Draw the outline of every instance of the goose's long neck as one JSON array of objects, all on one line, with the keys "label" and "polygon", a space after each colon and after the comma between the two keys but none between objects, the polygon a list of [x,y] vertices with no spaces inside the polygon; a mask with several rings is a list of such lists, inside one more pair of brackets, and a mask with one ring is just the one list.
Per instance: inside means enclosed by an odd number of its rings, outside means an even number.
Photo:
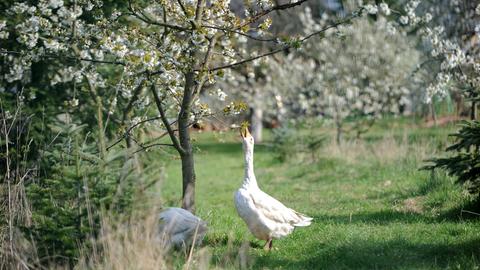
[{"label": "goose's long neck", "polygon": [[253,146],[251,147],[246,147],[244,152],[245,156],[245,175],[242,187],[258,187],[256,179],[254,172],[253,159]]}]

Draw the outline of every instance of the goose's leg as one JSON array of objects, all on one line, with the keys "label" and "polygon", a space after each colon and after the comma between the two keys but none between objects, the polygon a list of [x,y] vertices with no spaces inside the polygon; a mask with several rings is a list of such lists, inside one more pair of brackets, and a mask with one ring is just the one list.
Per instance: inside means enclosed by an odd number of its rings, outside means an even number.
[{"label": "goose's leg", "polygon": [[269,251],[271,249],[272,245],[272,238],[269,238],[266,242],[263,248],[264,250]]}]

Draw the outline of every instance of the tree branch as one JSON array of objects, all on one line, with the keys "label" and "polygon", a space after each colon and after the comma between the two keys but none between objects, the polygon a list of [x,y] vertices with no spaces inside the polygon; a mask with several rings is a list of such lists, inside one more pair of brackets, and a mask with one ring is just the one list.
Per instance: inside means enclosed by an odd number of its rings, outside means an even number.
[{"label": "tree branch", "polygon": [[143,13],[142,14],[141,12],[142,16],[137,13],[132,4],[130,0],[128,10],[130,11],[131,15],[140,20],[148,24],[156,25],[173,29],[180,31],[191,31],[191,29],[181,26],[166,23],[160,22],[157,21],[150,18]]},{"label": "tree branch", "polygon": [[139,145],[140,147],[141,148],[132,153],[135,154],[142,151],[146,151],[148,149],[152,147],[159,146],[169,146],[174,147],[174,145],[173,144],[159,143],[153,143],[155,144],[147,145]]},{"label": "tree branch", "polygon": [[275,54],[286,50],[292,47],[293,46],[285,46],[285,47],[272,51],[253,57],[239,61],[234,63],[221,66],[210,69],[207,71],[214,71],[228,68],[232,68],[261,58]]},{"label": "tree branch", "polygon": [[[93,59],[80,58],[62,55],[46,54],[44,54],[43,57],[57,59],[57,58],[70,60],[71,61],[86,61],[94,63],[108,64],[121,65],[125,67],[126,63],[118,61],[99,60]],[[24,53],[23,52],[7,50],[0,50],[0,54],[4,54],[6,55],[10,54],[15,55],[24,55]]]},{"label": "tree branch", "polygon": [[[216,67],[208,70],[209,72],[223,69],[235,67],[255,60],[268,56],[287,50],[294,47],[294,44],[288,44],[283,47],[260,55],[242,60],[234,63]],[[346,23],[359,16],[361,12],[355,12],[350,16],[346,18],[324,28],[318,31],[313,32],[300,39],[299,42],[302,43],[311,38],[315,36],[319,35],[332,28],[334,28],[342,24]],[[200,71],[199,69],[195,71]]]},{"label": "tree branch", "polygon": [[179,5],[182,11],[187,18],[188,15],[186,14],[188,14],[184,5],[182,2],[182,0],[177,0],[177,2]]},{"label": "tree branch", "polygon": [[156,90],[156,88],[154,84],[152,84],[151,89],[157,108],[160,114],[160,117],[162,121],[165,126],[173,144],[177,151],[182,154],[186,152],[185,151],[181,146],[176,136],[174,131],[169,123],[164,111],[163,106]]},{"label": "tree branch", "polygon": [[198,0],[197,3],[197,5],[195,13],[195,21],[197,25],[201,21],[203,13],[204,4],[203,0]]},{"label": "tree branch", "polygon": [[243,27],[256,21],[266,15],[274,11],[276,11],[288,9],[302,4],[309,0],[299,0],[299,1],[291,3],[279,5],[277,5],[269,9],[265,10],[262,11],[249,18],[248,19],[245,23],[241,24],[238,28],[239,29]]},{"label": "tree branch", "polygon": [[[205,55],[204,60],[200,67],[201,70],[204,70],[208,65],[210,61],[213,50],[213,48],[215,45],[217,39],[217,35],[215,35],[209,40],[210,42],[207,51]],[[199,93],[203,86],[206,80],[207,73],[203,74],[203,75],[195,88],[194,92],[193,90],[193,95],[194,97]]]},{"label": "tree branch", "polygon": [[264,38],[255,37],[237,30],[221,27],[209,25],[202,25],[202,27],[207,28],[209,28],[232,33],[244,36],[250,39],[263,42],[273,42],[278,43],[278,39],[277,37],[273,38],[268,38],[262,39]]},{"label": "tree branch", "polygon": [[[116,141],[106,148],[107,151],[119,143],[124,139],[131,135],[132,134],[130,134],[133,129],[144,123],[161,119],[161,117],[154,117],[144,120],[140,121],[137,123],[129,127],[124,133],[121,138],[117,139]],[[169,133],[167,131],[166,133],[159,136],[159,138],[163,137],[165,135]],[[169,124],[172,125],[176,123],[176,122],[176,120]]]},{"label": "tree branch", "polygon": [[138,99],[138,97],[144,85],[145,80],[142,80],[138,86],[136,87],[132,96],[130,99],[128,104],[123,113],[122,124],[124,124],[128,117],[133,107],[133,105]]}]

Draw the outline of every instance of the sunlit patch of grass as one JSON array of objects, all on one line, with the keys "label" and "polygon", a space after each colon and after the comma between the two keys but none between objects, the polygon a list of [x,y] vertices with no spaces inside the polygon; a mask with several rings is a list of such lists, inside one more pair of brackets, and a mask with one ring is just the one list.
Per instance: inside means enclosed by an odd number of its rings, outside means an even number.
[{"label": "sunlit patch of grass", "polygon": [[[274,250],[268,254],[260,248],[264,244],[252,236],[243,222],[237,215],[233,203],[233,193],[241,184],[243,177],[243,162],[241,145],[235,133],[224,133],[222,140],[209,133],[196,134],[197,204],[197,214],[209,223],[210,230],[206,237],[205,247],[211,254],[211,267],[238,268],[245,265],[254,269],[425,269],[438,269],[442,268],[469,269],[479,266],[480,234],[478,219],[463,219],[459,217],[462,207],[467,207],[472,200],[452,178],[440,173],[435,174],[419,170],[424,164],[424,160],[439,153],[445,146],[452,129],[428,129],[420,128],[405,121],[401,121],[394,129],[383,122],[381,127],[376,126],[361,141],[346,141],[343,145],[327,144],[320,150],[317,162],[307,161],[308,156],[294,156],[281,163],[273,154],[268,141],[255,149],[255,171],[261,188],[290,207],[314,217],[314,222],[310,227],[297,229],[293,234],[283,239],[273,241]],[[162,201],[178,205],[181,194],[179,162],[175,160],[160,159],[166,165],[167,175],[162,187]]]}]

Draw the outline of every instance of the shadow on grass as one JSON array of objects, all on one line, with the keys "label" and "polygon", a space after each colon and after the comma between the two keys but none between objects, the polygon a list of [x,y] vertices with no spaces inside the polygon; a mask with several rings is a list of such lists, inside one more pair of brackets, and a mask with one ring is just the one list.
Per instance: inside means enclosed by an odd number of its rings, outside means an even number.
[{"label": "shadow on grass", "polygon": [[441,218],[445,220],[450,220],[454,221],[463,220],[476,220],[480,219],[480,197],[476,198],[478,199],[472,201],[466,202],[442,214],[440,217]]},{"label": "shadow on grass", "polygon": [[[195,144],[195,147],[198,147],[199,150],[203,152],[222,154],[231,154],[240,155],[243,153],[242,146],[241,142],[226,142],[224,143],[201,143]],[[272,148],[266,145],[257,144],[255,147],[255,153],[270,153],[273,151]]]},{"label": "shadow on grass", "polygon": [[285,269],[393,269],[444,268],[450,266],[459,269],[471,269],[480,262],[480,239],[452,244],[432,244],[414,243],[400,238],[395,240],[385,241],[358,240],[334,246],[322,244],[309,246],[308,249],[310,256],[305,259],[285,259],[274,253],[258,258],[254,266],[255,269],[261,269],[265,267],[272,269],[278,268]]},{"label": "shadow on grass", "polygon": [[350,215],[321,215],[313,216],[315,221],[323,223],[346,224],[353,224],[364,223],[381,225],[385,225],[391,223],[395,223],[399,222],[404,223],[416,223],[420,222],[425,223],[434,223],[438,222],[437,219],[427,217],[420,214],[412,213],[407,213],[391,210],[384,210],[379,212],[359,213],[353,213]]},{"label": "shadow on grass", "polygon": [[392,210],[385,210],[376,212],[360,213],[357,212],[350,215],[314,215],[314,220],[322,223],[345,224],[357,224],[362,223],[366,224],[387,225],[391,223],[405,223],[409,224],[414,223],[425,223],[430,224],[441,223],[446,221],[458,222],[472,220],[480,220],[480,214],[478,210],[480,206],[480,201],[474,201],[476,202],[467,203],[460,207],[452,209],[449,211],[437,216],[430,216],[412,212],[404,212]]},{"label": "shadow on grass", "polygon": [[[245,240],[243,240],[233,237],[226,235],[208,236],[208,234],[204,241],[204,244],[210,246],[234,246],[238,247],[242,245]],[[263,248],[263,247],[260,243],[260,241],[252,241],[248,242],[250,247],[255,248]]]}]

